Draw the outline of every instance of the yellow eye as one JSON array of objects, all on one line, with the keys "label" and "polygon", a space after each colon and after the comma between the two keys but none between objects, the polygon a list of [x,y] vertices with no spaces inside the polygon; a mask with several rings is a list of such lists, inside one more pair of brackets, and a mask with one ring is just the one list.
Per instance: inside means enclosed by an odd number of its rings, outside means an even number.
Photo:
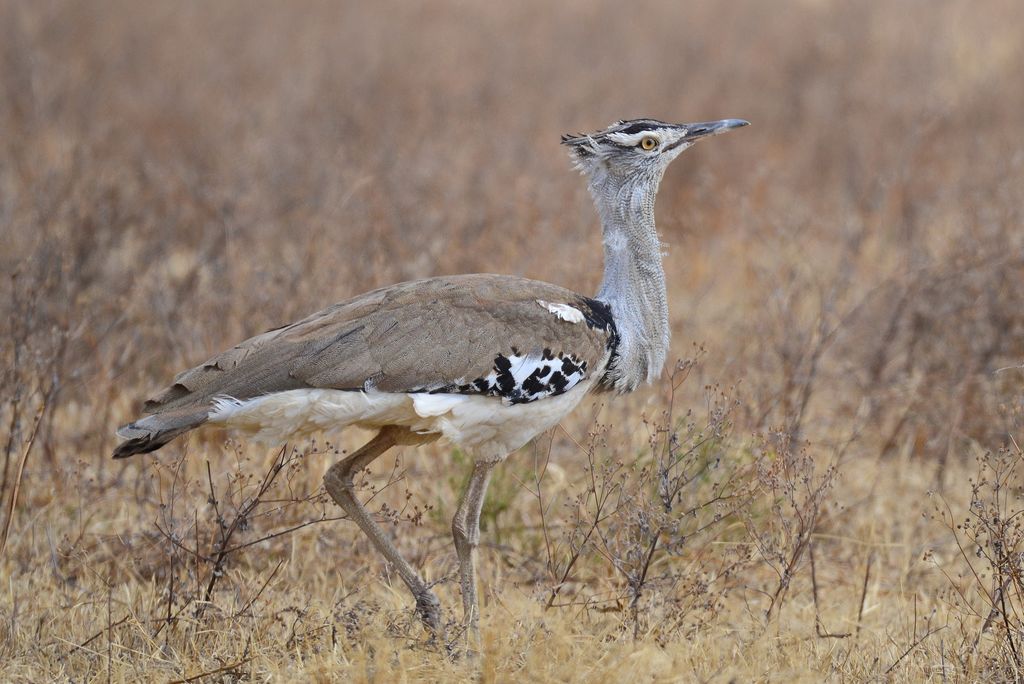
[{"label": "yellow eye", "polygon": [[658,144],[658,140],[653,137],[649,136],[643,138],[640,143],[640,146],[643,150],[648,151],[653,150]]}]

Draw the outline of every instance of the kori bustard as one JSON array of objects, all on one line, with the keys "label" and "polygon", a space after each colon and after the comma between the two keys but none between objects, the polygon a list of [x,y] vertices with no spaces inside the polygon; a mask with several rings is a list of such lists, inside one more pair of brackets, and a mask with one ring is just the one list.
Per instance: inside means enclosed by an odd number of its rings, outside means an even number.
[{"label": "kori bustard", "polygon": [[439,602],[429,585],[405,559],[356,496],[352,477],[393,446],[422,444],[443,437],[473,455],[474,467],[451,526],[459,564],[465,627],[474,632],[478,618],[475,560],[482,506],[493,467],[538,434],[553,427],[590,392],[628,392],[659,377],[668,352],[670,335],[661,247],[654,220],[654,197],[668,164],[697,140],[748,124],[736,119],[690,124],[670,124],[652,119],[621,121],[595,134],[562,136],[577,168],[584,173],[603,228],[604,277],[595,298],[546,283],[509,276],[482,274],[431,278],[385,287],[333,305],[298,322],[258,335],[178,375],[170,386],[144,404],[144,417],[117,430],[124,440],[114,451],[115,459],[157,450],[179,435],[208,423],[238,429],[275,443],[323,429],[353,425],[377,431],[368,443],[328,469],[324,488],[392,564],[414,596],[417,613],[435,635],[443,629]]}]

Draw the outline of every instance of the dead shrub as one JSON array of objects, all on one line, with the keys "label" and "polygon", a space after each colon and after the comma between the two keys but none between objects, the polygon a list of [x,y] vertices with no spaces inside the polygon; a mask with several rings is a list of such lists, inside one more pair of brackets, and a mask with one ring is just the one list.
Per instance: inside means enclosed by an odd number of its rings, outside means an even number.
[{"label": "dead shrub", "polygon": [[969,480],[969,500],[964,514],[957,514],[944,497],[938,496],[931,517],[947,531],[957,551],[949,562],[942,562],[930,550],[926,555],[946,577],[950,587],[945,598],[951,606],[959,638],[953,653],[962,673],[982,673],[987,681],[1019,681],[1024,673],[1024,452],[1015,442],[996,451],[984,453],[977,458],[977,475]]}]

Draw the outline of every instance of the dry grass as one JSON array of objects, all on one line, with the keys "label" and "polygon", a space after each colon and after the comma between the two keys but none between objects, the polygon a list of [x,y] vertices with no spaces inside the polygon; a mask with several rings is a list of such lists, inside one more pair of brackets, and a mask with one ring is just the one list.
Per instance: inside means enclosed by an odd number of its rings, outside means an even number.
[{"label": "dry grass", "polygon": [[[513,10],[465,2],[413,3],[18,3],[0,1],[0,316],[3,557],[0,608],[0,679],[14,681],[454,680],[609,681],[1014,680],[1024,654],[1019,484],[1024,346],[1024,88],[1024,6],[1017,2],[787,3],[517,3]],[[672,298],[675,357],[688,360],[671,380],[609,404],[591,404],[503,465],[487,505],[482,558],[484,657],[473,664],[425,643],[404,588],[320,489],[320,475],[363,434],[267,452],[210,434],[173,444],[155,457],[112,463],[113,427],[173,373],[246,336],[373,287],[427,275],[471,271],[520,273],[592,292],[600,274],[599,237],[587,197],[557,143],[558,134],[636,115],[682,120],[743,116],[755,125],[687,152],[665,178],[658,207]],[[466,457],[438,445],[379,463],[363,485],[403,548],[433,580],[451,619],[459,602],[448,526]]]}]

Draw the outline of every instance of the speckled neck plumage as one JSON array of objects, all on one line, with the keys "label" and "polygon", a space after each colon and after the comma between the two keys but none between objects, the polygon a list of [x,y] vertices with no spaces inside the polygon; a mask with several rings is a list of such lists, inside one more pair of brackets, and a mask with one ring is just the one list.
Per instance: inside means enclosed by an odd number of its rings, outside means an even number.
[{"label": "speckled neck plumage", "polygon": [[663,368],[670,342],[665,276],[662,264],[661,247],[654,221],[654,200],[662,176],[661,172],[617,175],[602,166],[591,171],[589,189],[602,222],[605,265],[603,279],[597,298],[610,304],[619,338],[615,356],[604,383],[620,392],[629,392],[644,382],[656,379]]}]

